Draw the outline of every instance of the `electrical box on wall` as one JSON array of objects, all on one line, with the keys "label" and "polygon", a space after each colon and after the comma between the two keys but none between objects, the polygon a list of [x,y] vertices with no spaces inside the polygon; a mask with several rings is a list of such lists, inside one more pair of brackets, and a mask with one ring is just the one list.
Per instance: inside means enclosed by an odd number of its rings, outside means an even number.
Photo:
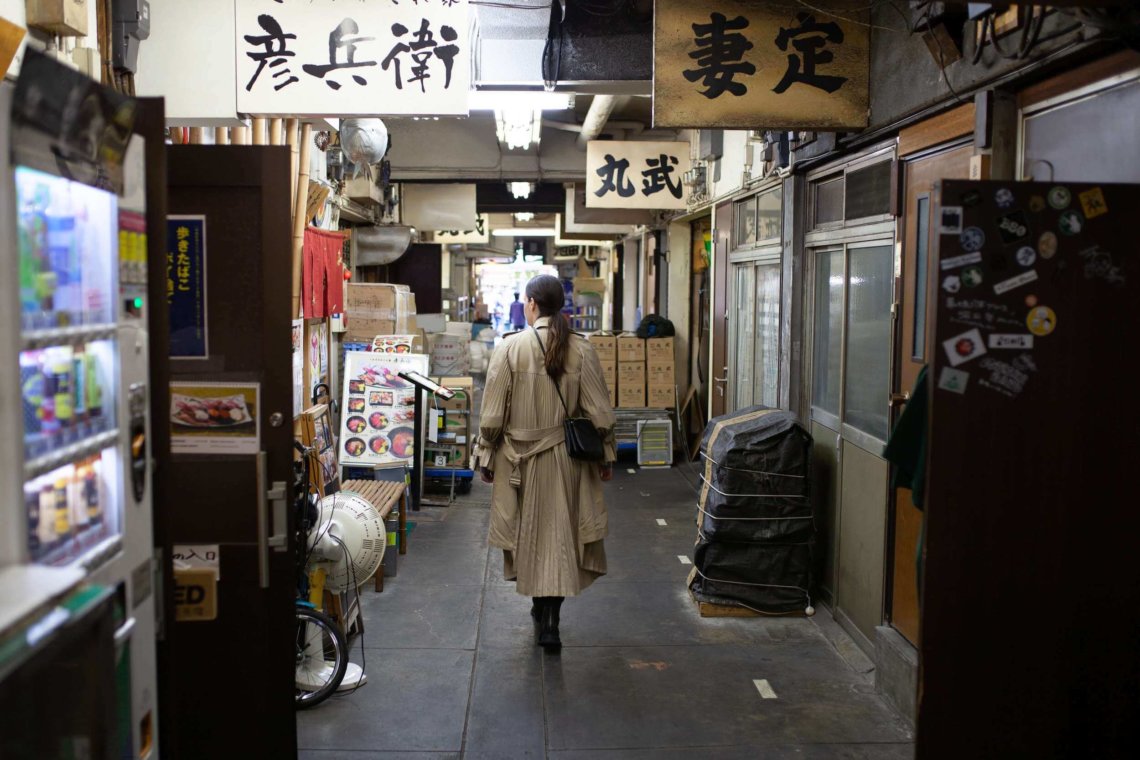
[{"label": "electrical box on wall", "polygon": [[26,0],[27,25],[56,34],[67,36],[88,36],[88,0]]},{"label": "electrical box on wall", "polygon": [[151,29],[150,18],[150,5],[148,0],[114,0],[113,5],[113,62],[116,70],[134,73],[138,67],[137,63],[140,43],[149,38]]}]

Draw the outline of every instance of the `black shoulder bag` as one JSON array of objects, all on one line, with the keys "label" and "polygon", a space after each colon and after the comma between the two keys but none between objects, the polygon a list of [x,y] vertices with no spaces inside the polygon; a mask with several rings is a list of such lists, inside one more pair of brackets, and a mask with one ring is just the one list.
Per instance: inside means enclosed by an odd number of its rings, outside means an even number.
[{"label": "black shoulder bag", "polygon": [[[603,443],[597,429],[589,418],[583,417],[571,417],[558,382],[550,375],[548,369],[547,373],[555,387],[565,412],[564,419],[564,429],[565,443],[569,456],[574,459],[585,461],[600,461],[605,458]],[[539,344],[545,365],[545,348],[536,329],[534,334]]]}]

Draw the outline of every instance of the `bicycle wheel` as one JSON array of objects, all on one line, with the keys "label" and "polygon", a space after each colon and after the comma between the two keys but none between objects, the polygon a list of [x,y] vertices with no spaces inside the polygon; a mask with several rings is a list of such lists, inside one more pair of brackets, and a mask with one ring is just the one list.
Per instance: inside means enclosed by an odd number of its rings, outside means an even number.
[{"label": "bicycle wheel", "polygon": [[295,609],[296,623],[296,641],[295,704],[298,709],[305,709],[318,705],[334,693],[341,683],[347,669],[349,656],[347,641],[334,620],[324,613],[298,605]]}]

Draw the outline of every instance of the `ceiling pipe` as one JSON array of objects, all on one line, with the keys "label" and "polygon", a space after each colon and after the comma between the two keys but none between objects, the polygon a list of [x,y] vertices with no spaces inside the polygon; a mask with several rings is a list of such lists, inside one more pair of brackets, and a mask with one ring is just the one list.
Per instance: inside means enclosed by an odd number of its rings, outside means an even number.
[{"label": "ceiling pipe", "polygon": [[623,107],[628,101],[628,96],[602,95],[595,95],[586,115],[576,143],[579,150],[585,150],[589,141],[596,139],[601,133],[615,108]]}]

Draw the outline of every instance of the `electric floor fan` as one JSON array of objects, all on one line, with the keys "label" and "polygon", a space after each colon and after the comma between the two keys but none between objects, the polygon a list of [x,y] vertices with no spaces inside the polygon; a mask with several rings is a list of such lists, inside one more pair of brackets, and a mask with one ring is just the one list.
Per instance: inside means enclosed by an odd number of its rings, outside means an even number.
[{"label": "electric floor fan", "polygon": [[[322,498],[318,506],[318,517],[309,534],[307,550],[309,554],[309,571],[324,569],[324,589],[337,594],[350,590],[355,591],[379,570],[387,543],[384,521],[375,507],[362,495],[349,491],[343,491]],[[336,669],[336,664],[326,661],[319,646],[305,648],[313,655],[301,658],[297,664],[296,677],[298,688],[306,688],[314,684],[328,683],[329,671]],[[338,691],[352,690],[364,684],[367,678],[360,666],[349,662]]]}]

